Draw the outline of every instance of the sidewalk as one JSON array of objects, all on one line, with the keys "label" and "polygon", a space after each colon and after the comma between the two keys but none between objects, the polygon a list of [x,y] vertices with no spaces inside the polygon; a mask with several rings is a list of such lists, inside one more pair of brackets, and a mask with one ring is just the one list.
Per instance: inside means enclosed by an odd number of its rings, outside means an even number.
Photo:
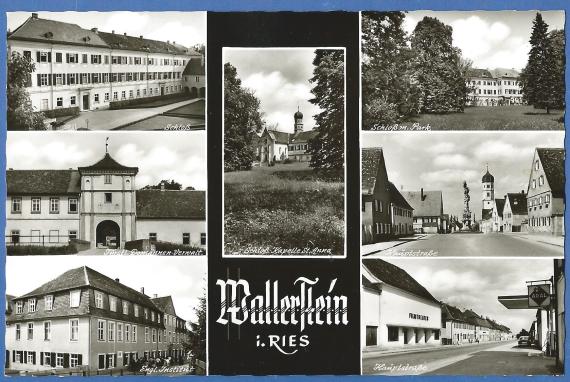
[{"label": "sidewalk", "polygon": [[361,253],[363,257],[387,250],[398,246],[404,244],[414,241],[420,240],[426,237],[428,234],[419,234],[412,236],[399,238],[398,240],[362,245]]},{"label": "sidewalk", "polygon": [[362,349],[362,358],[364,359],[373,358],[381,356],[386,356],[396,354],[410,354],[423,352],[428,351],[440,351],[447,350],[455,348],[460,348],[475,347],[481,345],[495,343],[499,344],[501,343],[512,346],[514,342],[512,341],[489,341],[485,342],[473,343],[468,343],[457,345],[429,345],[421,346],[413,345],[407,348],[387,349],[380,349],[376,350],[372,349]]},{"label": "sidewalk", "polygon": [[530,234],[526,232],[516,233],[512,233],[504,233],[503,234],[522,239],[528,240],[537,243],[551,245],[564,248],[564,236],[557,236],[546,234]]},{"label": "sidewalk", "polygon": [[92,130],[110,130],[161,114],[168,111],[202,100],[201,98],[198,98],[174,103],[158,107],[150,108],[127,109],[113,110],[98,110],[81,112],[79,116],[71,120],[60,128],[62,130],[76,130],[80,128]]}]

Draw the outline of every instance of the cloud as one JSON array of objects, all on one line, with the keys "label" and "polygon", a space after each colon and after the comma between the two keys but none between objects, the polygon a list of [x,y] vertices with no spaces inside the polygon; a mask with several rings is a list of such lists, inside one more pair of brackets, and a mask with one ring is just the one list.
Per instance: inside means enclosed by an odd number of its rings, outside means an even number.
[{"label": "cloud", "polygon": [[474,152],[475,157],[480,160],[493,161],[519,162],[524,159],[532,158],[534,150],[534,146],[530,145],[515,145],[505,140],[501,141],[497,140],[486,140],[475,147]]},{"label": "cloud", "polygon": [[470,162],[469,158],[462,154],[443,154],[435,157],[434,161],[434,165],[440,167],[462,167],[469,166]]},{"label": "cloud", "polygon": [[432,187],[449,186],[461,183],[465,180],[472,181],[478,177],[479,173],[473,170],[449,169],[442,169],[444,170],[431,171],[420,174],[420,179]]},{"label": "cloud", "polygon": [[456,150],[456,145],[452,142],[439,142],[432,145],[428,146],[430,147],[425,147],[425,149],[437,154],[438,153],[448,153]]}]

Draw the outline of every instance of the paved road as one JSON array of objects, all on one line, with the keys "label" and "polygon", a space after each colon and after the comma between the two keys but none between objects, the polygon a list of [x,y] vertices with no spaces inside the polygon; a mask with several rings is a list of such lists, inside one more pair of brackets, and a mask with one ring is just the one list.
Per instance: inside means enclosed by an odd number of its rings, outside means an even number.
[{"label": "paved road", "polygon": [[505,343],[486,343],[464,346],[447,346],[440,348],[410,353],[400,353],[363,359],[363,374],[394,375],[412,375],[431,374],[438,375],[442,374],[455,375],[522,375],[555,374],[555,359],[540,356],[536,350],[518,348],[515,341]]},{"label": "paved road", "polygon": [[563,247],[551,244],[543,243],[501,233],[477,234],[454,233],[450,234],[428,235],[418,240],[406,242],[402,244],[366,257],[383,256],[462,256],[468,257],[491,256],[518,256],[522,257],[529,256],[534,257],[543,256],[562,257],[564,253]]},{"label": "paved road", "polygon": [[163,106],[151,108],[108,110],[98,110],[81,112],[79,116],[71,120],[60,128],[64,130],[75,130],[79,128],[87,128],[90,130],[110,130],[154,116],[170,110],[174,109],[196,102],[200,102],[202,99],[191,99]]}]

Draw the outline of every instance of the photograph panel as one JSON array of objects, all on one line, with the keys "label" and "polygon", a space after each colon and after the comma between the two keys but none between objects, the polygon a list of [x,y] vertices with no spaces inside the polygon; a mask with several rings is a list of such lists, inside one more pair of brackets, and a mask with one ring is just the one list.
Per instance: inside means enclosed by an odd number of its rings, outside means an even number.
[{"label": "photograph panel", "polygon": [[206,375],[206,257],[172,257],[167,259],[156,256],[130,256],[110,258],[89,256],[45,256],[40,257],[8,257],[6,265],[6,323],[5,342],[6,356],[5,375],[10,376],[84,376],[161,375],[165,376]]},{"label": "photograph panel", "polygon": [[544,11],[433,11],[361,12],[362,66],[362,129],[382,131],[469,130],[563,130],[565,103],[565,11],[548,10]]},{"label": "photograph panel", "polygon": [[206,253],[206,193],[205,132],[144,133],[80,134],[73,132],[37,132],[9,132],[6,150],[7,163],[6,180],[7,187],[5,241],[8,256],[43,255],[92,255],[131,254],[137,251],[143,254],[200,256]]},{"label": "photograph panel", "polygon": [[32,12],[7,12],[8,89],[7,130],[204,130],[206,89],[205,68],[206,12]]},{"label": "photograph panel", "polygon": [[224,256],[345,256],[345,52],[343,48],[223,48],[224,76]]},{"label": "photograph panel", "polygon": [[564,259],[491,259],[484,261],[477,259],[439,259],[433,258],[399,259],[393,258],[381,259],[375,258],[362,260],[362,322],[361,326],[362,356],[362,373],[368,375],[560,375],[563,371],[565,329],[564,320],[564,294],[565,288]]},{"label": "photograph panel", "polygon": [[385,133],[376,132],[362,134],[362,256],[437,256],[456,257],[521,256],[525,257],[542,256],[561,257],[564,253],[564,195],[565,179],[564,170],[565,156],[563,132],[527,132],[523,134],[508,132],[479,132]]}]

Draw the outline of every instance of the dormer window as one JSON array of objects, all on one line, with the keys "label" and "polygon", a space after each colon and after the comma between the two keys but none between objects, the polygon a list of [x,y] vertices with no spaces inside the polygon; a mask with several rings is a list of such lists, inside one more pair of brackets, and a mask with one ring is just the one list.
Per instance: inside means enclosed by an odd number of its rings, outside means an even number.
[{"label": "dormer window", "polygon": [[16,313],[18,314],[22,314],[23,312],[23,301],[19,300],[21,301],[17,301],[16,306]]},{"label": "dormer window", "polygon": [[28,299],[28,312],[31,313],[35,312],[36,310],[36,300],[35,298],[32,298]]},{"label": "dormer window", "polygon": [[96,308],[102,309],[103,307],[103,295],[101,292],[97,292],[96,290],[95,295],[95,304]]},{"label": "dormer window", "polygon": [[44,309],[47,311],[51,311],[53,308],[53,295],[46,295],[44,298]]}]

